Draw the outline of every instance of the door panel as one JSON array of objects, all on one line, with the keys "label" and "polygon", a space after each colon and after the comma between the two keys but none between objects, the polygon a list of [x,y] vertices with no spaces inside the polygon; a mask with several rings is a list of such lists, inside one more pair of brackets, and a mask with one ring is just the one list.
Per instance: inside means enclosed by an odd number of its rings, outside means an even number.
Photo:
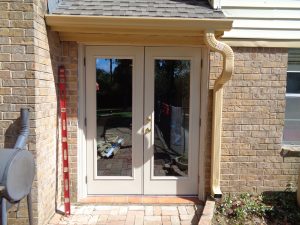
[{"label": "door panel", "polygon": [[87,142],[87,185],[88,195],[109,194],[182,195],[196,195],[198,188],[198,168],[200,93],[200,76],[201,48],[153,47],[139,47],[107,46],[99,47],[91,46],[86,48],[86,88]]},{"label": "door panel", "polygon": [[107,47],[87,47],[86,51],[87,59],[87,77],[86,81],[87,99],[87,150],[88,194],[142,194],[143,134],[143,109],[139,106],[143,105],[143,48],[137,47]]},{"label": "door panel", "polygon": [[197,165],[198,161],[199,135],[200,83],[200,72],[201,48],[188,48],[150,47],[145,49],[145,119],[144,156],[144,194],[179,195],[192,195],[197,194],[198,180],[198,174]]}]

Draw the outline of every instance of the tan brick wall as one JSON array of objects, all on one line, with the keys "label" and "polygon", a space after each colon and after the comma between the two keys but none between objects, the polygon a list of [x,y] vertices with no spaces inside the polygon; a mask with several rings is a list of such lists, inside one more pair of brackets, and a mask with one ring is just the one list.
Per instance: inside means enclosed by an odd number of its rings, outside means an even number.
[{"label": "tan brick wall", "polygon": [[[65,67],[66,71],[67,85],[67,114],[68,118],[67,122],[68,126],[68,138],[69,156],[70,178],[70,186],[71,202],[77,202],[77,138],[78,118],[77,114],[78,110],[78,82],[77,84],[78,78],[78,46],[76,42],[62,42],[62,53],[61,62]],[[61,181],[61,177],[58,177],[58,182]]]},{"label": "tan brick wall", "polygon": [[30,103],[30,99],[34,96],[34,89],[29,87],[32,82],[27,80],[28,77],[32,76],[33,71],[29,64],[33,60],[33,56],[32,52],[34,39],[32,36],[24,36],[33,30],[33,21],[29,20],[24,21],[24,17],[32,12],[33,4],[21,1],[17,2],[7,1],[5,2],[0,2],[0,80],[0,112],[1,110],[0,117],[0,147],[12,147],[15,143],[18,125],[19,124],[14,123],[19,116],[19,111],[22,106],[30,105],[33,109],[35,105]]},{"label": "tan brick wall", "polygon": [[[19,116],[19,111],[21,107],[29,106],[34,112],[35,106],[33,101],[35,94],[31,77],[35,74],[31,66],[34,57],[33,52],[33,48],[34,38],[32,34],[33,28],[33,21],[29,18],[33,11],[33,3],[30,1],[2,1],[0,4],[0,112],[0,147],[10,148],[14,145],[19,129],[19,122],[17,119]],[[10,213],[9,224],[27,224],[27,208],[23,200],[19,213]],[[28,143],[28,148],[36,157],[35,146],[35,133],[34,113],[31,113],[30,130],[30,135]],[[37,219],[37,183],[35,180],[32,192],[33,194],[33,208],[34,212],[33,216]]]},{"label": "tan brick wall", "polygon": [[[285,189],[286,185],[290,183],[297,184],[297,176],[300,167],[299,158],[286,158],[284,159],[280,156],[282,132],[284,123],[285,103],[286,74],[287,66],[287,49],[271,48],[234,48],[235,58],[235,71],[231,80],[224,88],[223,127],[222,138],[221,187],[223,192],[259,192]],[[212,89],[215,78],[221,73],[221,56],[211,52],[211,60],[210,89]],[[209,159],[206,167],[208,172],[210,169],[210,160]],[[210,157],[210,147],[207,152],[207,156]],[[209,172],[206,177],[209,184]],[[212,95],[210,95],[210,103],[212,100]],[[206,190],[209,191],[209,185]]]},{"label": "tan brick wall", "polygon": [[[44,224],[48,221],[55,211],[56,175],[56,158],[57,136],[57,96],[55,82],[55,76],[57,73],[57,61],[53,58],[59,57],[60,53],[55,51],[61,47],[58,41],[58,36],[55,34],[49,33],[50,39],[53,43],[49,43],[48,36],[44,19],[44,15],[46,11],[46,1],[35,1],[35,14],[34,18],[35,26],[35,31],[34,35],[35,39],[34,51],[35,57],[34,67],[35,71],[35,100],[36,108],[35,112],[36,128],[36,145],[37,157],[36,161],[37,165],[38,197],[38,224]],[[50,52],[52,55],[53,61],[51,61]]]},{"label": "tan brick wall", "polygon": [[[60,48],[57,34],[53,33],[49,33],[49,42],[46,27],[44,21],[44,14],[46,11],[46,1],[42,0],[31,1],[29,0],[7,1],[0,2],[0,82],[0,106],[1,110],[0,117],[0,147],[11,147],[15,142],[16,136],[19,131],[19,125],[18,120],[20,107],[30,106],[31,110],[30,125],[30,137],[28,143],[28,148],[35,155],[36,167],[36,175],[32,191],[33,203],[34,224],[45,224],[55,211],[56,177],[56,161],[57,131],[56,127],[57,123],[57,99],[55,83],[56,67],[61,51],[52,51]],[[18,213],[10,213],[9,224],[28,224],[27,219],[27,209],[23,203]]]}]

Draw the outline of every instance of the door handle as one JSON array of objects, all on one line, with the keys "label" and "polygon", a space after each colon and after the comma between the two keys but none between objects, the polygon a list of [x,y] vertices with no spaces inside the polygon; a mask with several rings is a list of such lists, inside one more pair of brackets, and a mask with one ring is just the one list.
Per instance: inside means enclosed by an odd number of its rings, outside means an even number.
[{"label": "door handle", "polygon": [[146,128],[145,130],[145,134],[151,133],[151,128]]}]

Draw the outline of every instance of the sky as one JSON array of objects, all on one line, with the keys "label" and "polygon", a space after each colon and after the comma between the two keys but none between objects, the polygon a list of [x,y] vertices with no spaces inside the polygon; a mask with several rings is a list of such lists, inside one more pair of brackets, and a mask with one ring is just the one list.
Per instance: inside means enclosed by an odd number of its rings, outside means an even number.
[{"label": "sky", "polygon": [[[101,69],[109,73],[110,71],[110,60],[107,58],[97,58],[96,61],[96,69]],[[116,69],[117,64],[115,63],[115,59],[112,59],[113,65],[112,67],[114,71],[115,67]]]}]

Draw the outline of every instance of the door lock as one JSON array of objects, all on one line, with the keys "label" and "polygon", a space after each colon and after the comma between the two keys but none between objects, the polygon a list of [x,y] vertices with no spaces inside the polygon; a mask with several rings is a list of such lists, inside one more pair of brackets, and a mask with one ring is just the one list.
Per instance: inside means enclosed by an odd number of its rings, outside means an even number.
[{"label": "door lock", "polygon": [[146,119],[146,123],[150,123],[151,121],[151,116],[148,116]]}]

